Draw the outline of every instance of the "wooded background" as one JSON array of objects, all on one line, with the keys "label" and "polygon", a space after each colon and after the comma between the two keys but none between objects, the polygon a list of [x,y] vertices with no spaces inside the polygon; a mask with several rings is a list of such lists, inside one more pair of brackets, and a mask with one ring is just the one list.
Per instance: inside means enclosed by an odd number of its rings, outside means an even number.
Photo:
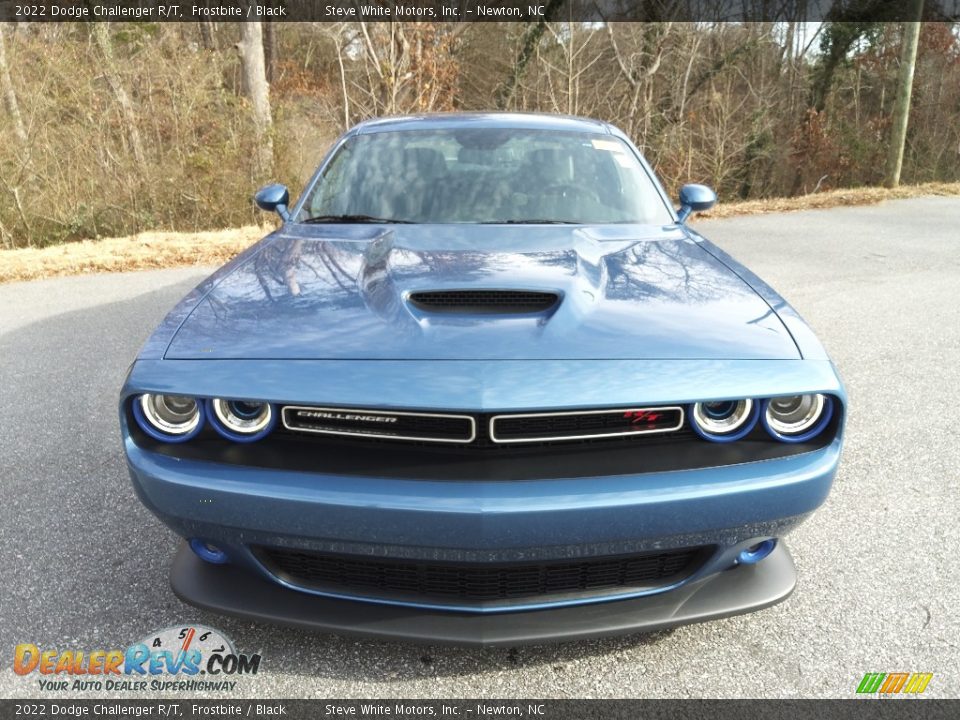
[{"label": "wooded background", "polygon": [[[556,21],[536,23],[349,23],[15,24],[0,29],[0,247],[40,246],[78,239],[123,235],[149,229],[196,230],[245,225],[256,217],[250,194],[272,179],[289,184],[295,196],[331,142],[346,127],[373,116],[433,111],[497,109],[567,113],[609,120],[627,132],[653,164],[673,196],[684,181],[716,186],[722,201],[803,194],[832,188],[882,184],[888,173],[894,112],[909,56],[910,23],[645,23],[587,24]],[[960,25],[929,22],[920,27],[902,169],[903,183],[960,180]]]}]

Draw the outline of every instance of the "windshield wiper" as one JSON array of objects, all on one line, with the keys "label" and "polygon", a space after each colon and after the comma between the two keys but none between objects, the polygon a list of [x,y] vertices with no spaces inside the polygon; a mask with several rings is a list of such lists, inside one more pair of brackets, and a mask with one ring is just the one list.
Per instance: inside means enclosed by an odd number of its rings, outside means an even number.
[{"label": "windshield wiper", "polygon": [[582,224],[574,221],[553,219],[504,219],[506,220],[485,221],[479,224]]},{"label": "windshield wiper", "polygon": [[341,215],[323,215],[307,218],[301,222],[308,223],[376,223],[399,224],[413,224],[412,221],[389,218],[385,218],[362,214],[345,214]]}]

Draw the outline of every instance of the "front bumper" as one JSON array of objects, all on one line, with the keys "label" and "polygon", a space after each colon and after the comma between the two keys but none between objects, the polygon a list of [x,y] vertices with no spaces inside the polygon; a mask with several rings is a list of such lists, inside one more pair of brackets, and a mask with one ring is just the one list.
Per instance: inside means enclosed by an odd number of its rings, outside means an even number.
[{"label": "front bumper", "polygon": [[[156,453],[135,443],[121,411],[121,426],[132,483],[144,504],[181,537],[203,539],[223,549],[232,561],[226,566],[206,565],[182,549],[173,568],[173,589],[186,601],[218,611],[330,631],[459,644],[526,643],[655,629],[763,608],[787,597],[795,582],[793,565],[781,541],[775,553],[755,566],[736,565],[738,553],[765,538],[783,538],[825,500],[837,471],[843,433],[815,450],[773,459],[718,466],[612,474],[608,467],[576,473],[555,463],[541,477],[491,479],[481,462],[468,479],[392,477],[390,466],[352,474],[257,467]],[[143,392],[175,392],[198,396],[245,397],[249,387],[264,385],[263,398],[276,403],[448,409],[454,392],[460,406],[502,412],[552,407],[554,388],[564,386],[571,407],[615,407],[642,386],[645,404],[686,403],[704,397],[739,396],[764,397],[774,392],[825,392],[843,396],[830,362],[785,361],[648,363],[590,362],[591,382],[572,382],[569,362],[539,363],[540,382],[529,383],[529,363],[444,362],[444,382],[436,381],[436,363],[353,362],[137,361],[121,399]],[[564,598],[551,595],[520,598],[493,607],[474,602],[395,601],[353,588],[337,592],[283,580],[257,558],[256,547],[270,547],[367,558],[434,563],[484,564],[590,560],[691,547],[707,548],[710,554],[698,569],[674,584]]]},{"label": "front bumper", "polygon": [[182,537],[201,537],[224,547],[234,559],[255,569],[259,566],[247,550],[250,545],[293,547],[325,552],[441,561],[482,562],[561,559],[634,553],[657,549],[710,545],[719,547],[715,557],[705,567],[706,572],[729,568],[739,550],[760,538],[784,535],[824,501],[835,475],[841,444],[840,438],[820,450],[775,460],[704,469],[634,475],[519,481],[419,481],[257,469],[173,458],[142,450],[127,436],[126,449],[133,484],[144,504]]},{"label": "front bumper", "polygon": [[732,616],[766,608],[785,600],[795,588],[796,572],[790,555],[782,541],[768,558],[754,565],[739,565],[668,592],[638,598],[558,608],[488,615],[410,608],[315,596],[290,590],[237,566],[207,564],[196,557],[183,542],[176,556],[171,575],[171,585],[176,595],[187,603],[222,614],[303,628],[313,631],[433,644],[480,646],[542,644],[586,638],[656,631],[676,626]]},{"label": "front bumper", "polygon": [[[181,548],[171,576],[175,593],[187,602],[224,613],[281,622],[322,631],[453,644],[520,644],[652,630],[752,611],[783,601],[793,589],[796,572],[782,541],[772,555],[755,566],[735,565],[738,552],[766,537],[783,538],[823,501],[835,476],[841,439],[819,450],[785,458],[725,467],[627,476],[500,482],[431,482],[271,471],[172,458],[141,449],[127,437],[127,452],[133,484],[144,503],[182,537],[200,537],[223,548],[231,558],[229,566],[208,565]],[[694,546],[714,548],[703,565],[680,583],[641,592],[600,594],[572,599],[533,598],[498,607],[395,602],[373,596],[303,588],[276,578],[251,550],[255,546],[272,546],[369,557],[477,563],[590,558]]]}]

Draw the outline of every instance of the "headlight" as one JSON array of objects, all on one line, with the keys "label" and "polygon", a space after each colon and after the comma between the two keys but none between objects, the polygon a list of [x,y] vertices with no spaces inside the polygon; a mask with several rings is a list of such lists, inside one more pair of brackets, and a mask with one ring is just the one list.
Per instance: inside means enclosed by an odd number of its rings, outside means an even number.
[{"label": "headlight", "polygon": [[692,425],[695,431],[706,439],[716,442],[732,442],[745,436],[755,427],[759,414],[758,404],[750,399],[703,402],[694,404],[691,408]]},{"label": "headlight", "polygon": [[833,402],[830,397],[820,394],[801,395],[773,398],[766,401],[763,416],[764,425],[770,434],[777,439],[786,442],[798,443],[811,439],[823,431],[831,419],[833,411]]},{"label": "headlight", "polygon": [[144,394],[135,400],[133,408],[135,418],[142,429],[153,438],[167,442],[183,442],[195,436],[202,428],[204,413],[202,406],[196,399],[185,396],[158,394]]},{"label": "headlight", "polygon": [[275,423],[275,414],[270,403],[251,401],[216,399],[210,400],[211,420],[216,430],[225,437],[231,440],[242,442],[250,442],[261,439],[271,431]]}]

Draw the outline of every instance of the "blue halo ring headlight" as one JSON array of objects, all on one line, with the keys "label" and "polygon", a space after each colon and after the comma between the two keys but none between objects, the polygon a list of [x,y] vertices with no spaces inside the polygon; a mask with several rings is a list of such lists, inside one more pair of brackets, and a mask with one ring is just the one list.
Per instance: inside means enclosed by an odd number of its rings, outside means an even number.
[{"label": "blue halo ring headlight", "polygon": [[751,432],[755,427],[759,417],[759,404],[751,399],[701,402],[690,405],[691,426],[702,438],[715,442],[724,443],[739,440]]},{"label": "blue halo ring headlight", "polygon": [[807,394],[768,399],[764,401],[762,414],[763,424],[768,433],[777,440],[788,443],[798,443],[807,441],[819,435],[829,424],[834,412],[834,401],[830,396],[819,394]]},{"label": "blue halo ring headlight", "polygon": [[224,437],[235,442],[253,442],[261,439],[271,432],[276,422],[276,413],[269,403],[257,401],[230,400],[218,398],[208,400],[208,411],[213,427]]},{"label": "blue halo ring headlight", "polygon": [[135,420],[142,430],[151,437],[162,442],[173,443],[185,442],[196,436],[203,427],[205,417],[204,404],[191,397],[175,395],[146,393],[134,399],[132,408]]}]

